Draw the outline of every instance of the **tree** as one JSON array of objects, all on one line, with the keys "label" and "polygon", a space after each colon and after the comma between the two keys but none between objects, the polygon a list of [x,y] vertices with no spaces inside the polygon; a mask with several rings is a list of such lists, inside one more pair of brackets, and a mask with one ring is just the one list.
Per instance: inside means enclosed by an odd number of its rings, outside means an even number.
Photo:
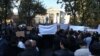
[{"label": "tree", "polygon": [[[99,18],[100,12],[100,3],[96,0],[81,0],[83,1],[77,0],[78,2],[77,1],[78,5],[78,13],[80,16],[81,21],[82,25],[91,25],[95,26],[97,24],[95,24],[97,19]],[[89,20],[90,20],[90,21],[89,22]],[[93,24],[92,25],[92,23],[93,23]]]},{"label": "tree", "polygon": [[[41,2],[34,0],[21,0],[21,3],[19,7],[19,15],[20,19],[22,19],[26,21],[27,21],[27,23],[29,26],[32,22],[32,18],[33,18],[38,14],[46,14],[46,10],[43,6]],[[25,20],[25,19],[26,19],[27,20]],[[35,22],[35,21],[34,20],[34,22]]]},{"label": "tree", "polygon": [[76,24],[76,11],[77,13],[76,4],[76,0],[62,0],[61,2],[58,0],[57,3],[62,3],[62,5],[65,5],[65,11],[72,16],[73,16],[72,20],[73,18],[73,24]]},{"label": "tree", "polygon": [[[68,14],[69,11],[74,11],[70,13],[73,13],[71,14],[75,16],[71,16],[74,17],[74,23],[78,20],[77,18],[75,18],[76,15],[78,15],[79,21],[80,21],[81,25],[86,25],[87,26],[88,25],[93,25],[94,26],[99,24],[100,22],[99,23],[95,23],[100,20],[99,18],[100,18],[99,14],[100,16],[100,1],[98,0],[61,0],[63,1],[59,3],[66,3],[64,4],[65,6],[65,10]],[[74,5],[72,8],[72,3],[70,2],[75,2],[73,3]],[[70,6],[69,7],[69,5],[70,5]],[[69,10],[69,8],[70,8],[70,9]],[[92,23],[93,23],[94,24],[92,24]]]},{"label": "tree", "polygon": [[[5,20],[6,21],[6,20],[8,16],[11,12],[11,0],[0,0],[0,20]],[[6,22],[5,22],[5,23],[6,23]]]},{"label": "tree", "polygon": [[[10,5],[11,1],[12,0],[0,0],[0,22],[1,26],[0,24],[0,30],[2,30],[2,25],[5,26],[5,36],[7,32],[6,25],[7,25],[6,20],[10,11],[10,7],[11,3]],[[3,22],[6,24],[2,24],[2,20]]]}]

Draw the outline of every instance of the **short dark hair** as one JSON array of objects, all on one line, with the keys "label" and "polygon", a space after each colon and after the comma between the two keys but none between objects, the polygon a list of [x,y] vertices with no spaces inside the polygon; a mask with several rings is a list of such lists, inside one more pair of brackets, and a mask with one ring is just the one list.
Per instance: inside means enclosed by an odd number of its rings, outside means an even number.
[{"label": "short dark hair", "polygon": [[86,42],[82,40],[79,44],[79,45],[84,46],[88,45],[87,44]]},{"label": "short dark hair", "polygon": [[93,55],[100,56],[100,42],[96,42],[92,44],[89,49],[92,54]]},{"label": "short dark hair", "polygon": [[62,38],[60,41],[60,42],[64,47],[65,48],[69,49],[70,45],[70,41],[67,39],[66,38]]}]

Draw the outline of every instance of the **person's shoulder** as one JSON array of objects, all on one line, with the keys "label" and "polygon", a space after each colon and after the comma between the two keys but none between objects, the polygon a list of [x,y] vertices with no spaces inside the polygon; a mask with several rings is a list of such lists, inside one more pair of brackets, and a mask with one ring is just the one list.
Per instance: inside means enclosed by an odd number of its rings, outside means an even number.
[{"label": "person's shoulder", "polygon": [[84,49],[79,49],[74,52],[74,55],[77,56],[86,55],[84,56],[88,55],[92,55],[91,54],[88,48],[82,48]]},{"label": "person's shoulder", "polygon": [[59,50],[54,51],[57,52],[64,52],[68,50],[61,49]]},{"label": "person's shoulder", "polygon": [[88,52],[90,50],[86,48],[87,49],[78,49],[74,52],[77,53],[84,52]]},{"label": "person's shoulder", "polygon": [[53,55],[54,56],[61,56],[62,54],[62,50],[56,50]]},{"label": "person's shoulder", "polygon": [[62,50],[57,50],[53,53],[58,54],[56,53],[61,53]]},{"label": "person's shoulder", "polygon": [[62,50],[58,50],[54,52],[54,54],[58,55],[62,55],[60,56],[65,55],[74,56],[74,53],[68,50],[64,50],[60,49]]},{"label": "person's shoulder", "polygon": [[23,52],[22,52],[17,55],[18,56],[23,56]]},{"label": "person's shoulder", "polygon": [[30,54],[29,52],[25,51],[22,52],[17,55],[20,56],[26,56]]}]

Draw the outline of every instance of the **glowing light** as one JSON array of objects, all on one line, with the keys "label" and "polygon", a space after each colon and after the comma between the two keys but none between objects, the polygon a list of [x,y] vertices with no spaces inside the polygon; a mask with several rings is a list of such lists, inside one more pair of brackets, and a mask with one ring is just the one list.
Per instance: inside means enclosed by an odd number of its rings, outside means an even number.
[{"label": "glowing light", "polygon": [[12,21],[10,20],[6,20],[7,23],[10,23]]},{"label": "glowing light", "polygon": [[18,9],[15,7],[13,10],[14,15],[18,15]]}]

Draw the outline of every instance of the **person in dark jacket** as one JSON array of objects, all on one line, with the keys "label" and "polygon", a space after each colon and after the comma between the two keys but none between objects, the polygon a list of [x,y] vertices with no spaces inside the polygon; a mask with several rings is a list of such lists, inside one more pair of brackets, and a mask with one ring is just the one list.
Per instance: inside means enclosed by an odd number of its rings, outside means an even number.
[{"label": "person in dark jacket", "polygon": [[93,56],[100,56],[100,42],[94,42],[89,48],[91,53],[92,53]]},{"label": "person in dark jacket", "polygon": [[60,44],[61,49],[54,52],[53,56],[74,56],[74,53],[69,50],[69,41],[66,39],[61,39]]},{"label": "person in dark jacket", "polygon": [[11,36],[11,40],[8,41],[8,46],[5,47],[7,48],[4,54],[4,56],[18,56],[16,55],[23,51],[25,50],[18,47],[17,46],[18,42],[17,44],[17,38],[12,37],[14,38],[12,38]]},{"label": "person in dark jacket", "polygon": [[36,41],[34,40],[27,40],[25,43],[26,48],[25,51],[24,51],[17,56],[38,56],[39,54],[36,48]]},{"label": "person in dark jacket", "polygon": [[0,56],[4,56],[4,54],[7,48],[8,44],[6,39],[4,39],[0,34]]}]

